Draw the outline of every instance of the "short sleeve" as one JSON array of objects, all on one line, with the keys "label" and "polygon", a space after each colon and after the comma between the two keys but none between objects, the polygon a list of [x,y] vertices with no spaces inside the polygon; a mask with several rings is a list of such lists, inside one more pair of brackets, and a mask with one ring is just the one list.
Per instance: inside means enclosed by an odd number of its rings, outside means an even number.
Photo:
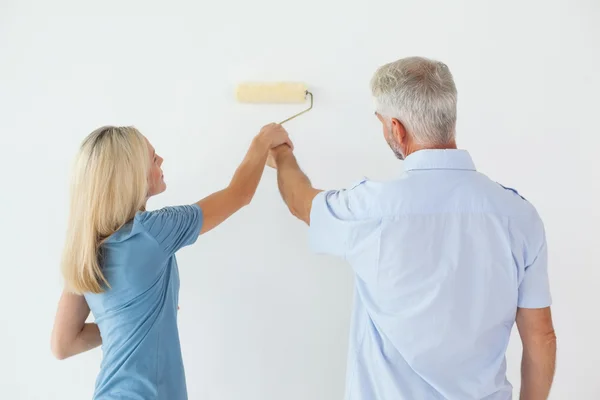
[{"label": "short sleeve", "polygon": [[348,251],[355,243],[360,236],[362,231],[366,230],[370,217],[368,213],[373,208],[365,181],[362,181],[350,189],[326,191],[320,193],[313,199],[310,216],[309,241],[311,251],[320,254],[327,254],[336,256],[345,257]]},{"label": "short sleeve", "polygon": [[167,207],[155,211],[140,213],[136,217],[146,231],[155,239],[166,254],[171,255],[183,247],[193,244],[197,240],[202,226],[203,218],[202,209],[195,203],[194,205],[187,205]]},{"label": "short sleeve", "polygon": [[523,278],[520,284],[518,292],[518,307],[523,308],[542,308],[549,307],[552,301],[549,284],[548,269],[548,262],[547,245],[545,239],[537,255],[531,264],[525,267]]}]

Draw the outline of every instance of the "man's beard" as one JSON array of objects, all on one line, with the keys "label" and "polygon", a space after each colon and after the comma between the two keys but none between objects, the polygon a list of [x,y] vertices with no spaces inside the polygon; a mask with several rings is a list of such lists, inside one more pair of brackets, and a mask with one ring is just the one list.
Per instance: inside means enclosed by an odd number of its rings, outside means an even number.
[{"label": "man's beard", "polygon": [[404,160],[406,158],[405,157],[402,153],[399,146],[392,140],[394,139],[386,138],[386,141],[396,157],[400,160]]}]

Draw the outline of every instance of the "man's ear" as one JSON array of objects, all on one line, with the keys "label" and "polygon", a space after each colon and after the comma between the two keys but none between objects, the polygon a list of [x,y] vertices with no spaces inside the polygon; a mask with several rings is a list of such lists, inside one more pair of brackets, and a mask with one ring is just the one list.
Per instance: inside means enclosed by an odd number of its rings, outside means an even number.
[{"label": "man's ear", "polygon": [[398,144],[404,145],[406,144],[407,136],[407,132],[404,126],[398,119],[394,118],[392,118],[391,122],[392,134],[397,141]]}]

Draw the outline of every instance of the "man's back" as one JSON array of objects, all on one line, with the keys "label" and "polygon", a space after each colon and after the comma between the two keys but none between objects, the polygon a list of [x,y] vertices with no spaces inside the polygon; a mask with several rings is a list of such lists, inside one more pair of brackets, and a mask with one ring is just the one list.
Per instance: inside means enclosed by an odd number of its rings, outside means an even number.
[{"label": "man's back", "polygon": [[511,399],[512,388],[505,375],[505,352],[518,307],[533,308],[547,307],[551,303],[547,275],[547,252],[543,225],[533,206],[515,192],[505,188],[477,172],[467,152],[460,150],[421,150],[410,155],[405,162],[405,174],[398,180],[386,183],[362,182],[350,190],[323,192],[314,199],[310,218],[311,243],[315,252],[344,256],[356,272],[356,294],[347,371],[347,398],[355,400],[394,399]]}]

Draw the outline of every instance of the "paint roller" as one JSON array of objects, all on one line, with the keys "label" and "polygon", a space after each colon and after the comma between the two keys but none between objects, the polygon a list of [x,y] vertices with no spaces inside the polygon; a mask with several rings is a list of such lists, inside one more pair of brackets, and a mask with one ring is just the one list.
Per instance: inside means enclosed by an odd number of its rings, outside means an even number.
[{"label": "paint roller", "polygon": [[310,101],[310,106],[306,109],[282,121],[278,124],[283,124],[311,110],[313,106],[313,94],[307,90],[306,85],[301,83],[287,82],[270,83],[250,82],[238,84],[236,91],[237,100],[242,103],[268,103],[272,104],[293,103],[304,103],[309,96]]}]

